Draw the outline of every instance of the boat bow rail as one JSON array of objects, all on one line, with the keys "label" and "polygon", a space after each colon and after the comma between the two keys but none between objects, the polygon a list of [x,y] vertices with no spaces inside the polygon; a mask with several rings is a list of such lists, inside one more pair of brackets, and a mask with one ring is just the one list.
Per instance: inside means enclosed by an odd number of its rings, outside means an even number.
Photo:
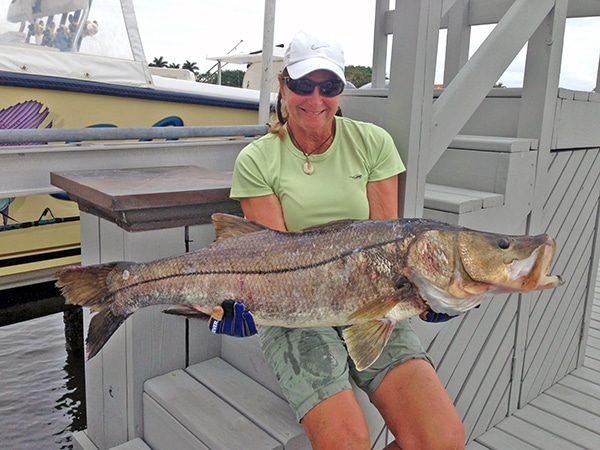
[{"label": "boat bow rail", "polygon": [[[258,136],[265,134],[269,130],[266,125],[248,126],[120,128],[23,130],[5,130],[0,139],[21,141],[68,140],[69,144],[10,146],[0,148],[0,198],[15,197],[58,192],[57,188],[50,184],[50,172],[75,170],[111,169],[182,165],[196,165],[219,171],[231,171],[236,157],[240,150]],[[88,142],[118,138],[120,142]],[[167,139],[159,141],[150,139]],[[121,140],[135,140],[126,142]]]}]

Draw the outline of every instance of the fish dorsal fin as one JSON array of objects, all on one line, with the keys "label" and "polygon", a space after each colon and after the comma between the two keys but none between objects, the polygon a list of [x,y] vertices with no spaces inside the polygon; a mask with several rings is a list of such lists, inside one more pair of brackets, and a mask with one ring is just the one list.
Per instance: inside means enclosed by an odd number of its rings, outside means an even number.
[{"label": "fish dorsal fin", "polygon": [[315,231],[327,228],[328,229],[343,229],[352,224],[359,221],[355,219],[342,219],[340,220],[332,221],[324,224],[316,225],[310,227],[304,228],[300,231],[304,232],[311,231]]},{"label": "fish dorsal fin", "polygon": [[245,219],[234,215],[220,213],[216,213],[211,216],[216,234],[215,242],[217,241],[228,238],[240,236],[261,231],[267,230],[268,228],[256,222]]}]

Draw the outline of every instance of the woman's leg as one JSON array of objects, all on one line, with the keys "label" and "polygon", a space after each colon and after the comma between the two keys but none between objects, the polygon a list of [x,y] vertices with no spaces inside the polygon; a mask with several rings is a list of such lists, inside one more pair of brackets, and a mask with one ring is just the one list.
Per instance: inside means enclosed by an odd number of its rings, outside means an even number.
[{"label": "woman's leg", "polygon": [[310,440],[313,450],[328,450],[345,449],[368,450],[370,446],[370,435],[367,422],[352,390],[345,390],[322,401],[312,408],[304,417],[301,422]]},{"label": "woman's leg", "polygon": [[387,449],[411,449],[464,448],[464,430],[458,413],[438,377],[430,357],[425,351],[409,320],[397,324],[381,355],[372,366],[361,372],[352,367],[351,374],[356,383],[368,394],[373,404],[377,407],[396,440]]},{"label": "woman's leg", "polygon": [[460,418],[449,396],[440,381],[434,369],[426,360],[418,359],[412,359],[401,364],[388,372],[379,386],[371,396],[371,400],[381,413],[388,427],[396,439],[396,448],[392,445],[387,449],[400,448],[404,450],[413,449],[463,449],[465,444],[464,428]]},{"label": "woman's leg", "polygon": [[350,382],[347,351],[343,341],[336,330],[330,328],[290,329],[271,327],[260,327],[259,334],[264,354],[273,369],[283,391],[298,419],[305,429],[313,448],[330,450],[341,449],[369,449],[370,436],[367,422],[354,394]]}]

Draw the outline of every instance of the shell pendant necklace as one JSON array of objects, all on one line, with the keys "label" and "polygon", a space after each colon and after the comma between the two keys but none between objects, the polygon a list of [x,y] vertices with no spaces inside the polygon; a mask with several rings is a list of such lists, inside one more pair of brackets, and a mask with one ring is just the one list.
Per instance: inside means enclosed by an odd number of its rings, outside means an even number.
[{"label": "shell pendant necklace", "polygon": [[333,137],[334,131],[319,145],[315,149],[308,153],[305,152],[298,143],[290,127],[288,125],[288,132],[290,136],[292,142],[295,146],[297,148],[303,153],[305,157],[305,161],[303,165],[303,172],[307,175],[312,175],[315,170],[309,158],[313,154],[319,150],[327,144]]}]

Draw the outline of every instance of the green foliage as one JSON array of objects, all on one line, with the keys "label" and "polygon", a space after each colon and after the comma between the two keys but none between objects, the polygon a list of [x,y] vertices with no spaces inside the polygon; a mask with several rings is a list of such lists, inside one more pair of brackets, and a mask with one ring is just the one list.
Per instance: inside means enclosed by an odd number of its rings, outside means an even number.
[{"label": "green foliage", "polygon": [[223,85],[237,87],[242,87],[244,75],[245,75],[245,71],[241,70],[222,70],[222,79],[221,84]]},{"label": "green foliage", "polygon": [[204,73],[197,73],[196,76],[196,81],[199,82],[205,83],[216,84],[217,78],[217,74],[215,73],[206,72]]},{"label": "green foliage", "polygon": [[[217,76],[216,72],[212,72],[200,73],[197,63],[187,60],[182,64],[170,63],[161,56],[153,59],[149,66],[156,67],[161,67],[180,68],[189,70],[195,74],[196,81],[201,82],[215,84],[217,83]],[[358,88],[370,82],[371,82],[372,69],[369,67],[348,65],[345,69],[345,73],[346,79]],[[238,87],[242,87],[245,71],[241,70],[222,70],[221,75],[221,84],[227,86]]]},{"label": "green foliage", "polygon": [[149,63],[149,66],[154,67],[164,67],[180,69],[178,68],[189,70],[197,75],[199,70],[196,62],[191,62],[187,60],[182,64],[174,63],[170,63],[161,56],[154,58],[152,63]]},{"label": "green foliage", "polygon": [[154,67],[167,67],[169,63],[161,56],[157,58],[157,57],[154,58],[152,63],[149,64],[149,66]]},{"label": "green foliage", "polygon": [[353,84],[358,88],[370,82],[371,82],[372,70],[370,67],[348,65],[345,69],[345,75],[347,80]]},{"label": "green foliage", "polygon": [[[242,87],[243,79],[246,71],[240,70],[221,70],[221,85],[227,86],[238,87]],[[217,72],[199,74],[195,77],[197,81],[202,82],[213,84],[217,84]]]},{"label": "green foliage", "polygon": [[188,60],[187,60],[182,64],[181,68],[186,69],[194,73],[195,74],[197,74],[199,70],[199,68],[196,63],[197,62],[191,62]]}]

